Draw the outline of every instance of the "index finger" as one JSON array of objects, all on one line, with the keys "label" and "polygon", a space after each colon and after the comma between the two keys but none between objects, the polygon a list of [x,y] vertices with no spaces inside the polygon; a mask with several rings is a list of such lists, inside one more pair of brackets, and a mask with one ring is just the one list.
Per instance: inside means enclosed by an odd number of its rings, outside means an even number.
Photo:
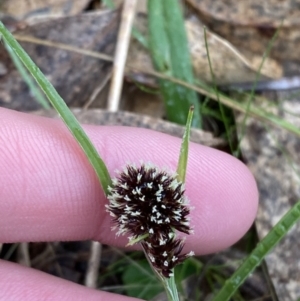
[{"label": "index finger", "polygon": [[[111,229],[110,216],[104,211],[105,198],[93,170],[82,151],[62,122],[7,110],[0,108],[0,145],[1,149],[0,166],[0,242],[76,240],[95,239],[107,244],[121,246],[126,244],[126,238],[116,238]],[[189,248],[200,254],[217,251],[230,245],[236,241],[245,233],[252,223],[256,214],[258,198],[256,185],[252,175],[244,164],[226,153],[200,145],[191,143],[186,182],[186,192],[191,204],[195,208],[192,212],[192,223],[196,233],[188,237],[186,243]],[[128,162],[139,163],[140,160],[176,170],[181,140],[161,133],[136,128],[85,126],[85,130],[99,151],[111,174]]]}]

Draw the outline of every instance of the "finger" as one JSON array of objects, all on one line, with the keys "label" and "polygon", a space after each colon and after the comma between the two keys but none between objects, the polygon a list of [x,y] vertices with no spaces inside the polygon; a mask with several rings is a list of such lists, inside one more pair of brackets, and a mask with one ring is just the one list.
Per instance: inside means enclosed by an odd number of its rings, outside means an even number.
[{"label": "finger", "polygon": [[11,301],[19,300],[28,301],[53,300],[67,301],[72,300],[81,301],[92,300],[99,301],[138,301],[139,299],[126,297],[106,292],[91,289],[50,275],[36,270],[21,266],[17,264],[3,261],[0,261],[0,300]]},{"label": "finger", "polygon": [[[2,109],[0,115],[0,242],[98,239],[104,243],[121,246],[126,243],[126,238],[116,238],[111,231],[110,217],[103,208],[106,201],[94,172],[82,151],[62,122]],[[196,234],[188,236],[187,245],[198,253],[206,253],[216,251],[227,247],[239,239],[251,225],[256,214],[258,198],[256,184],[249,170],[238,160],[227,154],[211,148],[191,143],[186,182],[186,191],[191,204],[195,208],[192,212],[192,222]],[[137,128],[84,126],[85,130],[97,148],[112,174],[127,162],[150,161],[159,166],[166,166],[176,170],[181,140],[161,133]]]}]

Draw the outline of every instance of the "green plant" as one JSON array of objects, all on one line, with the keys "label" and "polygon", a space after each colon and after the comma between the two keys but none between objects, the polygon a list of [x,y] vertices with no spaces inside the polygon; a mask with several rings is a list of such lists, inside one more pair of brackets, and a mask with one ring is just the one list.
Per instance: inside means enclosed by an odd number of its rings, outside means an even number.
[{"label": "green plant", "polygon": [[[0,31],[5,42],[11,51],[16,54],[38,83],[47,96],[52,105],[60,114],[66,124],[85,152],[89,160],[95,169],[101,184],[105,193],[108,194],[108,188],[111,184],[111,180],[104,163],[76,120],[60,97],[45,77],[7,30],[1,22],[0,25]],[[226,283],[217,295],[214,300],[229,300],[230,297],[267,254],[286,234],[289,230],[300,218],[300,202],[298,202],[280,221],[265,238],[252,252],[242,265]],[[186,82],[177,78],[172,74],[159,74],[155,74],[164,81],[168,81],[183,86],[188,90],[198,91],[206,95],[212,99],[217,99],[221,103],[238,110],[242,112],[246,112],[250,115],[287,130],[300,137],[300,132],[298,128],[270,112],[253,105],[249,106],[248,102],[240,101],[240,102],[220,93],[216,97],[215,90],[207,86],[198,87],[191,82]],[[171,287],[175,284],[170,282],[169,286]],[[182,154],[181,158],[185,158]]]},{"label": "green plant", "polygon": [[[48,98],[52,105],[57,111],[85,153],[88,159],[94,168],[104,192],[107,196],[112,195],[110,188],[114,186],[104,162],[100,157],[95,148],[70,110],[51,84],[18,43],[1,22],[0,24],[0,31],[6,43],[12,49],[35,79]],[[157,256],[152,251],[156,248],[160,251],[161,245],[160,237],[158,237],[158,245],[156,246],[156,239],[147,241],[147,236],[143,235],[134,237],[131,243],[141,242],[145,251],[147,257],[150,264],[162,282],[165,288],[170,301],[179,300],[174,277],[173,265],[182,262],[187,255],[180,255],[184,242],[180,239],[175,239],[175,230],[172,226],[167,228],[166,233],[162,227],[161,230],[162,240],[170,240],[168,244],[168,253],[171,252],[172,256],[168,262],[169,268],[165,269],[165,259],[158,267],[154,265],[151,256]],[[194,108],[191,108],[188,117],[186,129],[184,136],[180,153],[177,174],[177,180],[172,178],[168,185],[174,186],[174,193],[183,193],[184,190],[182,189],[185,178],[188,155],[188,145],[193,113]],[[179,230],[184,229],[188,234],[189,230],[185,216],[189,213],[189,209],[182,203],[180,198],[180,203],[178,203],[176,209],[181,210],[183,215],[182,226]],[[165,183],[163,179],[168,176],[163,171],[159,178],[162,182],[161,186]],[[150,249],[147,250],[148,243],[152,244]],[[115,201],[113,197],[111,201],[112,206]],[[172,206],[172,202],[167,204]],[[149,230],[148,236],[151,234]],[[158,186],[161,189],[160,183]],[[162,256],[160,253],[158,256]]]}]

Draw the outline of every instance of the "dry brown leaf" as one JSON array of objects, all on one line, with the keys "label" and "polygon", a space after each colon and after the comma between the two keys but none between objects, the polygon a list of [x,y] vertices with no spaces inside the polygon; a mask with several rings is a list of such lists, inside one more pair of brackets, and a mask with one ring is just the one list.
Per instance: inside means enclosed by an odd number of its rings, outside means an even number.
[{"label": "dry brown leaf", "polygon": [[[61,49],[39,45],[34,43],[24,43],[22,45],[26,51],[49,79],[68,105],[76,105],[81,106],[87,101],[96,88],[111,69],[111,63],[69,51]],[[117,12],[106,11],[100,12],[82,14],[82,15],[52,19],[33,25],[28,26],[15,32],[16,34],[36,37],[41,39],[64,43],[77,48],[86,49],[105,53],[111,55],[114,51],[119,21],[119,16]],[[2,75],[0,78],[0,106],[8,107],[17,110],[33,110],[40,107],[33,98],[27,86],[24,82],[19,73],[15,68],[2,44],[0,51],[0,62],[2,66]]]},{"label": "dry brown leaf", "polygon": [[273,45],[270,55],[275,58],[287,60],[299,60],[299,56],[298,52],[300,37],[300,0],[266,0],[236,1],[230,0],[222,1],[200,0],[184,0],[195,8],[202,22],[210,28],[211,30],[220,35],[241,50],[251,51],[260,55],[266,50],[271,39],[278,29],[280,29],[277,39]]},{"label": "dry brown leaf", "polygon": [[[207,30],[207,38],[212,66],[216,82],[219,85],[254,81],[262,58],[254,56],[249,60],[244,56],[233,46],[227,41]],[[209,66],[205,44],[203,26],[196,18],[192,17],[185,22],[194,71],[196,79],[208,82],[212,82],[212,77]],[[137,41],[133,40],[130,49],[128,56],[128,64],[135,66],[140,70],[153,70],[152,62],[147,50],[142,47]],[[267,59],[264,63],[263,67],[261,71],[262,78],[280,78],[282,75],[282,68],[275,60]],[[136,27],[147,37],[147,31],[146,18],[140,14],[137,20]]]},{"label": "dry brown leaf", "polygon": [[[241,146],[243,157],[256,178],[260,195],[260,202],[259,209],[256,221],[257,231],[260,238],[263,238],[279,220],[300,198],[300,167],[300,156],[299,150],[300,142],[299,138],[294,135],[287,133],[285,130],[273,127],[268,129],[265,125],[257,120],[251,118],[247,118],[245,133]],[[282,301],[299,300],[300,296],[300,243],[299,239],[300,231],[299,221],[280,243],[266,258],[267,267],[279,300]],[[260,99],[259,105],[263,106],[273,113],[280,116],[296,126],[300,127],[300,107],[298,98],[293,100],[284,100],[278,104],[262,103]],[[243,116],[239,115],[237,120],[241,123],[243,120]]]},{"label": "dry brown leaf", "polygon": [[[211,59],[212,68],[217,84],[225,84],[247,82],[254,81],[257,75],[262,58],[260,57],[254,56],[249,60],[231,44],[217,35],[208,30],[206,30],[207,41],[210,59]],[[186,26],[193,65],[196,77],[210,83],[212,78],[207,57],[207,53],[205,45],[204,28],[200,22],[194,18],[192,18],[186,21]],[[263,78],[280,78],[282,75],[282,69],[276,61],[270,59],[266,59],[260,72]]]},{"label": "dry brown leaf", "polygon": [[43,18],[56,17],[69,16],[77,14],[83,11],[84,7],[85,9],[90,1],[91,0],[32,0],[28,1],[20,0],[2,0],[0,3],[0,11],[3,13],[20,20],[36,19]]}]

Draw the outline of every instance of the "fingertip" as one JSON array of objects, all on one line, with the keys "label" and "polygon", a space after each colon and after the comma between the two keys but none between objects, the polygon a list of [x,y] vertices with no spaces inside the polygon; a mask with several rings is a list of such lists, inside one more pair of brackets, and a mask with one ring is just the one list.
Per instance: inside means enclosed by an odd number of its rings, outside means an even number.
[{"label": "fingertip", "polygon": [[70,300],[83,301],[87,300],[92,301],[139,301],[141,299],[138,299],[92,289],[86,287],[42,272],[13,263],[0,260],[0,284],[1,288],[0,293],[0,300],[19,300],[28,301],[53,300],[68,301]]},{"label": "fingertip", "polygon": [[[244,163],[232,156],[218,150],[198,145],[191,145],[192,150],[190,158],[190,172],[187,177],[187,193],[191,201],[191,205],[195,208],[192,214],[192,223],[194,223],[195,233],[196,236],[188,238],[187,241],[198,254],[205,254],[218,251],[228,247],[240,239],[252,225],[257,212],[258,202],[258,191],[255,179],[250,171]],[[197,244],[197,240],[202,242]]]}]

